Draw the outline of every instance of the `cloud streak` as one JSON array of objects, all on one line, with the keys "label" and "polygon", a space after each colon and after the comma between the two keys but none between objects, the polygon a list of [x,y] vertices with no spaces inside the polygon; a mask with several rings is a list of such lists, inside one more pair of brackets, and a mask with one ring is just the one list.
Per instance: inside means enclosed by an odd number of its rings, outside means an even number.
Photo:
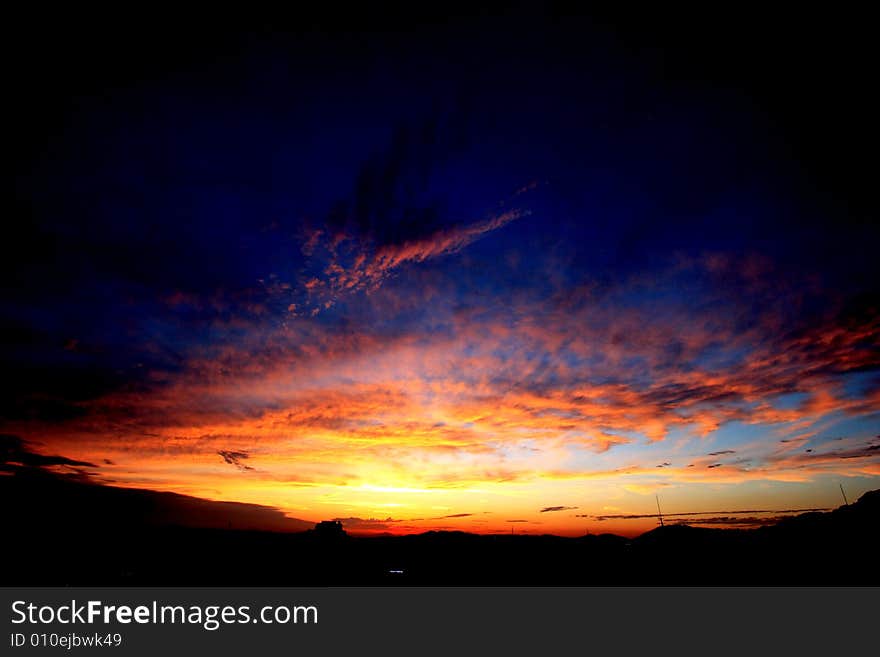
[{"label": "cloud streak", "polygon": [[319,252],[325,259],[317,274],[304,281],[299,292],[299,301],[292,301],[287,309],[295,316],[313,316],[333,306],[343,296],[358,292],[374,292],[397,270],[403,266],[457,253],[476,241],[516,220],[529,215],[529,210],[513,209],[493,215],[482,221],[441,229],[424,237],[408,240],[398,244],[375,245],[369,240],[363,241],[352,235],[337,233],[329,236],[322,230],[313,231],[301,246],[306,256],[315,257]]},{"label": "cloud streak", "polygon": [[225,462],[236,467],[240,470],[245,471],[252,471],[254,468],[242,462],[250,457],[247,452],[226,450],[220,450],[216,453],[222,457]]}]

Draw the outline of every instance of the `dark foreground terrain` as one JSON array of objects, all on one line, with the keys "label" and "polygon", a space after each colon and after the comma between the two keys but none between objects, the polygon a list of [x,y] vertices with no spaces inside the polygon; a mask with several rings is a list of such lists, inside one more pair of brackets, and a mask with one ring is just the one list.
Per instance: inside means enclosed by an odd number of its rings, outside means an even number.
[{"label": "dark foreground terrain", "polygon": [[877,566],[880,490],[867,493],[854,503],[826,513],[807,513],[756,530],[698,528],[682,525],[660,527],[631,540],[610,534],[567,538],[552,536],[477,535],[455,532],[431,532],[414,536],[357,538],[329,531],[282,532],[172,526],[164,510],[177,496],[99,486],[53,477],[12,475],[0,477],[4,514],[3,526],[4,561],[0,578],[1,585],[265,585],[270,586],[387,585],[880,585]]}]

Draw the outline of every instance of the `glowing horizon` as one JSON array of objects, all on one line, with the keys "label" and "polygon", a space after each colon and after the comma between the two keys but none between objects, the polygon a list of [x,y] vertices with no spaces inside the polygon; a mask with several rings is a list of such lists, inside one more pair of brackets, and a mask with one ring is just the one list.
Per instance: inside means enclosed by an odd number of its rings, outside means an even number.
[{"label": "glowing horizon", "polygon": [[[736,298],[704,315],[668,299],[659,313],[655,301],[668,287],[699,279],[694,295],[714,293],[711,276],[749,276],[756,263],[711,255],[675,265],[650,281],[622,281],[599,296],[587,285],[566,288],[564,295],[542,296],[516,290],[484,308],[443,297],[442,289],[455,283],[448,271],[434,267],[432,312],[402,333],[338,331],[321,322],[334,305],[370,318],[400,310],[406,279],[393,277],[395,268],[454,257],[469,242],[445,230],[438,247],[430,237],[398,249],[410,255],[373,257],[389,271],[361,275],[368,258],[358,251],[352,274],[334,259],[324,268],[325,278],[279,284],[243,314],[213,326],[235,337],[195,350],[174,376],[166,373],[148,390],[119,391],[87,403],[85,417],[38,429],[33,422],[9,427],[31,443],[96,466],[89,471],[94,481],[274,507],[294,518],[313,522],[340,517],[352,532],[410,533],[435,529],[577,535],[588,532],[641,533],[657,520],[604,517],[650,513],[659,493],[669,513],[837,506],[838,482],[844,481],[854,497],[880,483],[880,461],[873,422],[880,390],[857,385],[876,356],[863,345],[877,336],[877,319],[844,330],[831,322],[778,338],[779,315],[768,310],[748,332],[733,331],[724,314],[740,312]],[[457,232],[471,236],[502,228],[507,222],[488,221]],[[174,295],[163,302],[175,313],[198,301]],[[370,286],[335,284],[341,278],[370,281]],[[272,302],[289,308],[281,317],[267,311]],[[755,276],[744,283],[760,291],[763,281]],[[334,304],[325,304],[323,288],[333,289]],[[315,239],[302,247],[313,255]],[[310,305],[319,312],[294,312]]]}]

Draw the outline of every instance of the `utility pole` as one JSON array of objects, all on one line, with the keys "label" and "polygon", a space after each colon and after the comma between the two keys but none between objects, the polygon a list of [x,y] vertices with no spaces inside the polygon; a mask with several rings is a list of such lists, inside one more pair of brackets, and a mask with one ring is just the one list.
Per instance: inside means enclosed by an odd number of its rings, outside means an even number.
[{"label": "utility pole", "polygon": [[659,496],[655,494],[656,503],[657,501],[658,515],[658,516],[661,528],[662,527],[664,526],[661,509],[660,508],[659,500]]},{"label": "utility pole", "polygon": [[848,501],[845,494],[842,484],[839,484],[840,490],[844,499],[845,505],[846,506],[848,506]]}]

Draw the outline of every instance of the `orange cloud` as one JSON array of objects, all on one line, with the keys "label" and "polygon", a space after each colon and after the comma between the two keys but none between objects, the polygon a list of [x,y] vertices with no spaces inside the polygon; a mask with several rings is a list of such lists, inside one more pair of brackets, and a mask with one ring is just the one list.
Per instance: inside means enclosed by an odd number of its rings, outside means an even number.
[{"label": "orange cloud", "polygon": [[[374,518],[389,508],[410,510],[409,518],[426,516],[424,496],[465,495],[468,502],[482,495],[515,518],[525,511],[519,498],[578,485],[612,486],[625,492],[641,493],[671,486],[723,485],[765,481],[807,482],[826,475],[873,477],[880,475],[880,454],[860,443],[804,453],[805,445],[836,417],[862,417],[880,408],[880,388],[848,391],[841,376],[879,367],[880,320],[874,315],[842,326],[835,318],[782,334],[772,314],[742,329],[714,314],[666,306],[664,312],[602,298],[586,288],[555,296],[514,295],[497,306],[464,305],[451,308],[437,320],[440,330],[366,331],[300,317],[294,324],[273,327],[258,317],[218,319],[213,329],[235,337],[190,350],[179,372],[157,372],[142,385],[83,404],[84,416],[57,425],[21,423],[13,431],[82,462],[114,461],[102,475],[119,483],[226,499],[276,504],[300,518],[335,516]],[[379,280],[395,267],[456,250],[517,217],[509,215],[358,258],[349,273],[363,283]],[[735,452],[676,459],[671,452],[621,462],[620,454],[667,448],[671,434],[705,440],[732,423],[766,429],[765,438],[736,446]],[[397,301],[386,288],[364,301],[378,314]],[[563,499],[561,506],[580,506],[582,499]],[[797,402],[781,403],[780,396],[798,394]]]}]

